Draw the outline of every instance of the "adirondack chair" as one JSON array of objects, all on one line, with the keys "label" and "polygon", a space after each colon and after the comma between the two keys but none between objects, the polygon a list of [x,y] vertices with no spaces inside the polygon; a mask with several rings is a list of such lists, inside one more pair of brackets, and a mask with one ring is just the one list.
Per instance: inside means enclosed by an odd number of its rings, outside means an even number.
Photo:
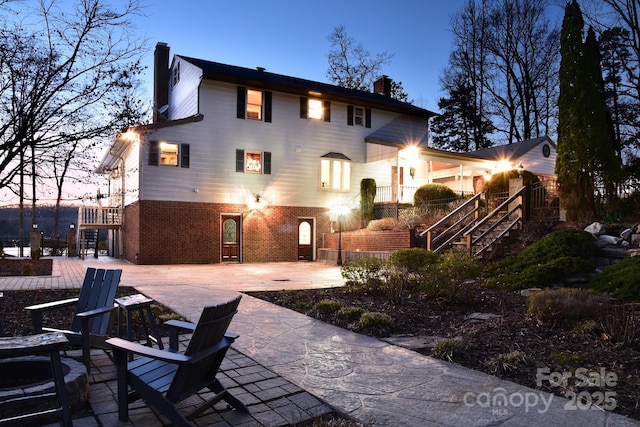
[{"label": "adirondack chair", "polygon": [[[90,347],[110,349],[105,343],[110,323],[110,314],[115,310],[114,301],[116,292],[121,278],[122,270],[111,270],[88,268],[80,292],[79,297],[29,306],[24,308],[30,313],[35,333],[48,332],[63,332],[69,341],[70,345],[82,348],[82,360],[89,373],[90,369]],[[75,304],[76,310],[68,330],[61,330],[42,326],[44,312]]]},{"label": "adirondack chair", "polygon": [[[237,410],[248,413],[247,407],[235,397],[215,378],[227,350],[239,335],[227,332],[227,328],[236,312],[241,296],[226,303],[205,307],[197,324],[188,326],[188,322],[165,322],[172,326],[186,327],[194,331],[184,353],[180,353],[175,350],[160,350],[118,338],[112,338],[106,341],[113,346],[118,380],[118,407],[119,419],[124,422],[128,420],[128,404],[141,398],[153,406],[177,426],[192,426],[188,420],[194,419],[218,402],[223,400]],[[214,396],[185,415],[177,407],[179,403],[205,388],[213,392]],[[128,362],[129,351],[143,356]]]}]

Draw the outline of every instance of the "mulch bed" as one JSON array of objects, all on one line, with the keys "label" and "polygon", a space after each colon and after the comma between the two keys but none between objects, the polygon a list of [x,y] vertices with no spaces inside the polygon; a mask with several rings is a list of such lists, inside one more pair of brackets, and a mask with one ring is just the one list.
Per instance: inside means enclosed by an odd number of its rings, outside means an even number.
[{"label": "mulch bed", "polygon": [[8,257],[6,258],[0,258],[0,276],[50,276],[52,273],[53,260],[50,258],[45,259],[15,258]]}]

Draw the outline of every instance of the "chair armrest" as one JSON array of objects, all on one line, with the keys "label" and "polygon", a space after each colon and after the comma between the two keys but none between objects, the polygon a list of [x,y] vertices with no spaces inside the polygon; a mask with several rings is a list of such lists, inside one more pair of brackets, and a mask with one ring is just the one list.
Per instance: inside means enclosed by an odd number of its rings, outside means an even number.
[{"label": "chair armrest", "polygon": [[134,342],[129,341],[119,338],[111,338],[105,341],[116,350],[137,354],[155,359],[177,364],[182,364],[190,362],[192,358],[180,353],[171,352],[150,347]]},{"label": "chair armrest", "polygon": [[40,304],[25,307],[25,310],[30,313],[35,334],[42,333],[42,326],[43,312],[54,309],[56,309],[74,304],[76,304],[79,298],[73,298]]},{"label": "chair armrest", "polygon": [[117,304],[112,307],[103,307],[79,313],[76,314],[77,317],[82,318],[88,318],[103,314],[114,310],[117,308]]},{"label": "chair armrest", "polygon": [[163,323],[169,330],[168,332],[169,336],[169,347],[170,351],[174,352],[178,352],[178,336],[181,330],[192,332],[194,331],[196,326],[194,323],[172,319]]}]

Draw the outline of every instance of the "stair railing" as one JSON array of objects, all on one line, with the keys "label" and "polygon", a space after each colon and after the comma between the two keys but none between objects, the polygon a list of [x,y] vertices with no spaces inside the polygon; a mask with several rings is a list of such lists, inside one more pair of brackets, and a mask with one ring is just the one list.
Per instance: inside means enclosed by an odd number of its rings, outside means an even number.
[{"label": "stair railing", "polygon": [[[478,193],[469,199],[463,204],[441,219],[426,230],[420,233],[420,237],[426,235],[426,249],[435,252],[440,252],[451,244],[454,240],[459,239],[462,234],[479,218],[480,202],[483,193]],[[447,227],[451,220],[469,208],[472,207],[472,209],[451,225]],[[450,234],[455,228],[460,228],[457,232]],[[442,231],[439,230],[445,227]]]},{"label": "stair railing", "polygon": [[[505,235],[522,221],[522,196],[527,186],[523,186],[516,192],[498,206],[464,233],[466,240],[466,247],[469,255],[480,255]],[[506,227],[494,238],[487,244],[474,253],[473,248],[500,225],[504,225],[515,212],[517,217],[505,226]],[[482,232],[474,238],[473,234],[479,231]],[[486,225],[493,220],[490,226],[485,229]],[[505,208],[509,210],[503,214]]]}]

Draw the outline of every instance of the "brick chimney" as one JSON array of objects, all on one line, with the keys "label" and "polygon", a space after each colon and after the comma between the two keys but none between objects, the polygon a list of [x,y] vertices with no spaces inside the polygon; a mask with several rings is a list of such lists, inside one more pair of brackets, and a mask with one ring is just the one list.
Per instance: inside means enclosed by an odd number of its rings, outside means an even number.
[{"label": "brick chimney", "polygon": [[158,111],[160,109],[168,104],[169,78],[170,74],[169,65],[169,57],[170,49],[167,43],[162,42],[158,42],[155,49],[154,56],[154,90],[153,121],[154,123],[166,120],[165,116]]},{"label": "brick chimney", "polygon": [[374,93],[384,95],[391,98],[391,84],[392,80],[386,75],[383,75],[374,82]]}]

